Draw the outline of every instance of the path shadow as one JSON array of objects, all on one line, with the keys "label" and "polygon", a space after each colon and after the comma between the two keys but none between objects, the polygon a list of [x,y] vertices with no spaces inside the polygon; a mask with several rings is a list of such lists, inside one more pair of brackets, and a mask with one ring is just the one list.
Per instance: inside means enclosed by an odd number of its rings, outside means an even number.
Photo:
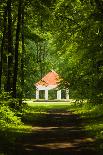
[{"label": "path shadow", "polygon": [[[22,136],[17,139],[15,148],[12,152],[12,154],[9,150],[8,155],[15,155],[43,155],[41,154],[48,155],[69,155],[67,154],[74,155],[90,155],[88,154],[99,155],[103,153],[97,151],[95,147],[95,139],[87,136],[87,134],[84,130],[82,124],[82,120],[76,115],[75,115],[68,111],[61,110],[56,109],[54,110],[49,110],[48,113],[43,115],[41,120],[33,122],[32,123],[32,133],[28,133]],[[26,123],[30,123],[28,122],[26,121]]]}]

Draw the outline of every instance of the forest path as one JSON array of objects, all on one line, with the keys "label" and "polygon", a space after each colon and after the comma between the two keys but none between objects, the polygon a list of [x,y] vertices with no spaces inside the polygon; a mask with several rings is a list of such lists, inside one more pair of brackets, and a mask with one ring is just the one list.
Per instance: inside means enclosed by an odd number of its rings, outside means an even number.
[{"label": "forest path", "polygon": [[21,155],[25,154],[26,155],[42,155],[40,154],[49,155],[64,155],[68,154],[73,155],[81,155],[86,154],[84,155],[94,154],[92,155],[98,154],[96,151],[94,146],[95,140],[87,136],[87,135],[83,128],[82,121],[77,115],[72,114],[72,112],[60,109],[53,109],[55,110],[50,110],[43,116],[42,121],[30,124],[31,126],[32,124],[32,132],[24,135],[17,141],[16,149],[14,153],[14,154]]}]

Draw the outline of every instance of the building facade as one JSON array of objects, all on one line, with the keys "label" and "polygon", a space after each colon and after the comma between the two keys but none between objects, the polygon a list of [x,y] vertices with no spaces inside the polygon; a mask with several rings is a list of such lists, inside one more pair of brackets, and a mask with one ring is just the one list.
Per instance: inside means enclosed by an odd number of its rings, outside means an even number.
[{"label": "building facade", "polygon": [[[40,91],[44,91],[44,99],[47,100],[49,99],[49,91],[52,90],[56,90],[56,98],[53,99],[61,100],[62,98],[62,90],[59,88],[60,82],[61,81],[59,76],[56,72],[52,70],[53,71],[51,71],[46,75],[39,81],[35,84],[36,90],[36,100],[39,100],[40,98]],[[68,100],[69,100],[69,89],[65,89],[65,99]]]}]

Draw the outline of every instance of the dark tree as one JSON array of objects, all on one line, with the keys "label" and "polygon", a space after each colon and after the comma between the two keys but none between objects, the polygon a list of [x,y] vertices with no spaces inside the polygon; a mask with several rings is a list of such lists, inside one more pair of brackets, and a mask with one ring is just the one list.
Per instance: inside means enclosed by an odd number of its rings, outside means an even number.
[{"label": "dark tree", "polygon": [[8,46],[7,61],[7,80],[6,87],[6,91],[10,91],[12,87],[11,80],[12,71],[11,67],[13,63],[13,53],[12,38],[12,22],[11,7],[12,1],[10,0],[8,0],[7,4],[8,18],[8,34],[7,32],[8,36]]},{"label": "dark tree", "polygon": [[0,54],[0,89],[1,91],[1,87],[2,81],[1,83],[2,78],[2,74],[3,64],[3,54],[5,42],[6,35],[7,23],[7,7],[8,6],[4,7],[3,21],[3,35],[1,43]]},{"label": "dark tree", "polygon": [[18,16],[17,25],[16,34],[15,49],[15,59],[14,68],[13,83],[13,97],[16,98],[17,96],[16,85],[17,81],[18,69],[18,56],[19,42],[20,32],[21,26],[21,22],[22,8],[22,0],[19,0],[18,11]]}]

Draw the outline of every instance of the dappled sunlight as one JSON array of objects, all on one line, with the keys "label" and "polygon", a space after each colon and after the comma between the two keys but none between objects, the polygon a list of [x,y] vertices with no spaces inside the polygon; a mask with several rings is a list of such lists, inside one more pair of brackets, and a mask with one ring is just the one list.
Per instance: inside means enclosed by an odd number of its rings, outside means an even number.
[{"label": "dappled sunlight", "polygon": [[32,131],[48,131],[58,129],[58,127],[44,127],[36,126],[38,127],[34,126],[36,127],[32,127]]},{"label": "dappled sunlight", "polygon": [[41,107],[40,105],[39,108],[36,107],[32,109],[31,107],[27,109],[22,116],[22,120],[24,124],[20,128],[16,129],[16,127],[12,127],[11,130],[14,134],[18,132],[19,137],[16,140],[16,146],[14,151],[21,155],[26,154],[33,154],[41,155],[41,153],[46,154],[52,154],[56,155],[61,154],[81,155],[85,152],[94,152],[96,151],[95,147],[96,139],[94,138],[89,137],[85,131],[84,126],[84,124],[77,114],[73,114],[67,107],[67,106],[63,105],[59,107],[58,105],[54,105],[54,107],[51,107],[51,105],[46,106],[46,109],[43,103]]},{"label": "dappled sunlight", "polygon": [[40,140],[39,142],[36,138],[34,141],[34,143],[26,143],[22,146],[25,148],[25,151],[34,152],[38,150],[38,151],[42,150],[43,151],[49,151],[47,152],[54,150],[56,151],[57,149],[57,151],[60,150],[67,153],[68,151],[68,153],[77,152],[79,151],[80,152],[84,150],[87,150],[87,152],[89,148],[90,151],[95,151],[95,148],[90,144],[94,143],[94,139],[87,137],[89,138],[85,138],[75,139],[70,140],[69,137],[65,140],[66,139],[62,139],[56,140],[56,143],[54,138],[54,141],[49,141],[49,139],[47,143],[46,140],[41,138],[42,139],[38,139]]},{"label": "dappled sunlight", "polygon": [[75,127],[72,127],[68,126],[70,127],[65,126],[57,127],[56,126],[52,127],[51,126],[47,127],[35,126],[33,126],[32,129],[32,131],[38,131],[36,132],[41,131],[50,131],[60,129],[64,130],[65,129],[67,130],[70,129],[68,130],[72,129],[72,131],[75,130]]},{"label": "dappled sunlight", "polygon": [[75,147],[75,142],[74,144],[72,143],[47,143],[49,144],[36,145],[34,146],[38,147],[42,147],[52,149],[57,149],[64,148],[68,148]]},{"label": "dappled sunlight", "polygon": [[[36,119],[37,113],[35,114],[30,114],[32,118],[32,122],[30,124],[32,127],[31,133],[26,134],[23,139],[22,139],[18,142],[18,146],[22,146],[22,149],[26,152],[32,153],[35,154],[35,153],[40,154],[40,152],[44,152],[44,155],[46,150],[47,154],[52,153],[56,154],[58,153],[54,151],[59,151],[63,153],[63,154],[68,153],[74,153],[81,152],[85,150],[94,151],[93,148],[93,144],[95,143],[95,139],[87,136],[81,122],[81,119],[76,115],[66,109],[61,109],[56,108],[52,109],[46,109],[46,113],[38,113],[37,121]],[[27,124],[29,120],[28,118],[27,122]]]},{"label": "dappled sunlight", "polygon": [[90,137],[85,137],[83,138],[74,140],[76,141],[74,142],[80,143],[91,142],[95,142],[95,139]]},{"label": "dappled sunlight", "polygon": [[85,138],[81,139],[75,139],[73,142],[69,142],[69,139],[68,142],[64,142],[54,143],[40,144],[42,145],[38,144],[40,145],[34,145],[37,147],[41,147],[53,149],[66,148],[73,148],[78,147],[81,143],[83,146],[83,143],[94,142],[94,139],[90,138]]},{"label": "dappled sunlight", "polygon": [[[59,135],[59,134],[64,137],[67,135],[67,136],[71,134],[72,133],[73,134],[74,133],[78,134],[80,131],[81,135],[83,131],[84,132],[85,131],[81,128],[83,127],[78,127],[78,128],[75,126],[33,126],[32,128],[32,132],[37,133],[41,133],[45,135],[47,132],[49,135],[57,133],[55,134]],[[71,136],[73,136],[72,134]]]}]

